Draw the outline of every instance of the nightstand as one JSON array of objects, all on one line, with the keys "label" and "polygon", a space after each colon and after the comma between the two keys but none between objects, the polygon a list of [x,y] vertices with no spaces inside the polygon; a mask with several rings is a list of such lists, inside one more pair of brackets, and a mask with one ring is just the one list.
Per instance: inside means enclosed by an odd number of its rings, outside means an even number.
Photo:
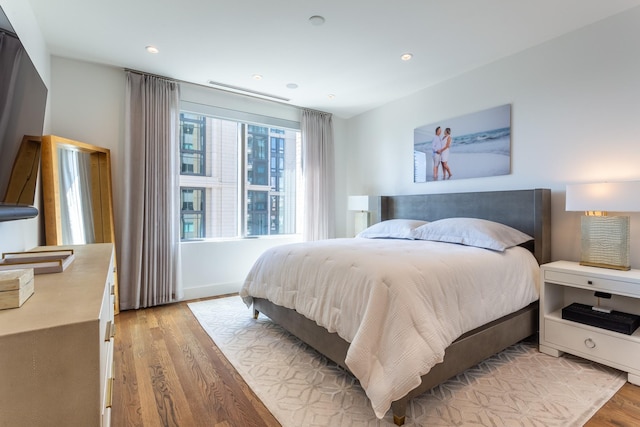
[{"label": "nightstand", "polygon": [[540,277],[540,340],[539,350],[546,354],[557,357],[565,352],[628,372],[628,381],[640,386],[640,327],[631,335],[625,334],[562,319],[562,308],[574,303],[586,304],[592,306],[597,304],[597,298],[593,295],[597,291],[611,294],[613,298],[601,300],[601,303],[617,311],[640,315],[640,270],[620,271],[600,268],[581,266],[577,262],[559,261],[542,265]]}]

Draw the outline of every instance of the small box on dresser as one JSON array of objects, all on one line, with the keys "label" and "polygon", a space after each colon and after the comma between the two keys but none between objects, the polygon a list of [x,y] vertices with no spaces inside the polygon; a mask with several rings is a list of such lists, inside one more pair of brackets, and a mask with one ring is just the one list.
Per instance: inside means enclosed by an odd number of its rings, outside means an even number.
[{"label": "small box on dresser", "polygon": [[19,308],[34,292],[34,274],[33,269],[20,269],[0,271],[0,309]]}]

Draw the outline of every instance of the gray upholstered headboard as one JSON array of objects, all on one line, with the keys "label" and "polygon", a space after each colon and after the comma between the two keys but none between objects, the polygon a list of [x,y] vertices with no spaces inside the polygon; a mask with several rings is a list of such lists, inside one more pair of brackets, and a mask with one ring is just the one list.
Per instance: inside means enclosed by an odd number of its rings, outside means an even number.
[{"label": "gray upholstered headboard", "polygon": [[534,255],[540,264],[551,261],[550,239],[551,217],[551,193],[549,189],[533,189],[531,190],[519,190],[479,192],[412,195],[388,196],[381,196],[379,211],[382,220],[397,218],[419,219],[431,221],[451,217],[463,217],[480,218],[502,223],[524,232],[534,237],[534,245],[531,249]]}]

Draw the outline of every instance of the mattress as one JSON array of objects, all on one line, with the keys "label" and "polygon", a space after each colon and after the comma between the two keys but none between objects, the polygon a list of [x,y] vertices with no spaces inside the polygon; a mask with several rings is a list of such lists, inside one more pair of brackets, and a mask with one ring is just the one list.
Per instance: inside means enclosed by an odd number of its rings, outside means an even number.
[{"label": "mattress", "polygon": [[239,294],[249,307],[253,297],[264,298],[278,305],[295,310],[350,343],[345,363],[362,385],[377,416],[382,418],[394,400],[401,398],[420,384],[420,377],[443,359],[446,347],[462,334],[524,307],[538,299],[538,265],[532,254],[524,248],[514,247],[501,252],[456,244],[417,240],[351,238],[326,240],[278,246],[265,252],[252,267]]}]

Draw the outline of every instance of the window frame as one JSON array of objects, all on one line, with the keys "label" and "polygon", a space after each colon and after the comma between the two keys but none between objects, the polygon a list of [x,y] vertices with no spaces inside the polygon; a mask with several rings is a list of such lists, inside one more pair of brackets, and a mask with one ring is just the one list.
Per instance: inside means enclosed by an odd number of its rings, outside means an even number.
[{"label": "window frame", "polygon": [[[272,238],[297,236],[301,235],[301,210],[304,190],[300,179],[301,175],[301,131],[299,122],[221,108],[212,106],[181,101],[180,115],[187,113],[199,115],[210,118],[234,122],[239,126],[238,133],[238,161],[237,168],[238,174],[236,207],[238,231],[236,237],[215,237],[207,236],[208,231],[205,225],[204,238],[199,240],[232,240],[250,238]],[[296,131],[296,152],[294,202],[289,209],[277,210],[278,216],[276,221],[288,214],[286,224],[279,224],[276,228],[278,234],[271,234],[274,218],[270,208],[273,196],[277,196],[279,202],[283,196],[292,196],[286,193],[272,189],[271,182],[271,167],[272,143],[275,139],[278,143],[275,149],[276,157],[281,157],[285,150],[287,130]],[[247,172],[249,163],[246,151],[248,144],[248,134],[251,127],[266,129],[264,134],[266,145],[263,149],[267,157],[265,165],[267,177],[267,182],[263,184],[250,184]],[[266,234],[250,234],[248,191],[266,191]],[[210,166],[207,162],[204,167],[206,176],[211,175]],[[204,150],[206,154],[210,141],[205,136]],[[276,179],[276,189],[280,186],[280,175]],[[179,172],[185,176],[199,176],[194,174]],[[295,230],[289,233],[279,232],[288,229]],[[179,188],[200,188],[190,185]],[[203,213],[205,219],[207,214],[206,209]],[[186,243],[192,239],[182,239]]]}]

